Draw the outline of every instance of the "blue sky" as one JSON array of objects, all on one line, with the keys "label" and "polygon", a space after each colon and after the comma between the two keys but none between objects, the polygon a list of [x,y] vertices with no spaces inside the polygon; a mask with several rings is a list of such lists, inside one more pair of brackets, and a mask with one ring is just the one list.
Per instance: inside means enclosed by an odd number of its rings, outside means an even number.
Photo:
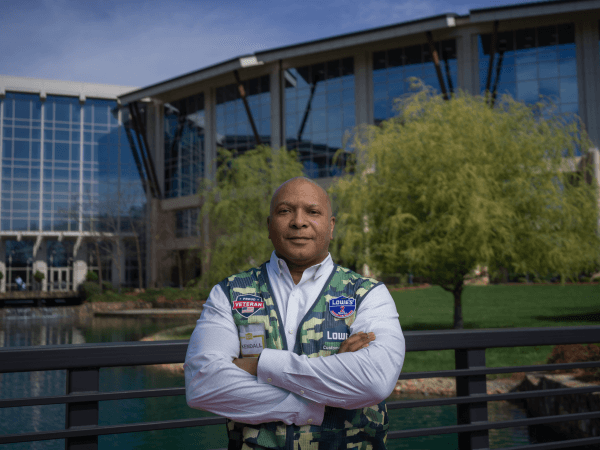
[{"label": "blue sky", "polygon": [[101,0],[0,0],[0,74],[142,87],[184,74],[238,56],[258,51],[451,12],[464,15],[473,9],[523,3],[517,0],[336,0],[323,1],[303,0],[231,0],[227,1],[183,0],[157,1]]}]

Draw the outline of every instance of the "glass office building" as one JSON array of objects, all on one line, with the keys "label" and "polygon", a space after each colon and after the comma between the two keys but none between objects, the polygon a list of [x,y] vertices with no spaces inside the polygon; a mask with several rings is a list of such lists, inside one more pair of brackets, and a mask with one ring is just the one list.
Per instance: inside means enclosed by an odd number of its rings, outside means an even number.
[{"label": "glass office building", "polygon": [[[121,233],[133,232],[125,211],[141,216],[143,205],[147,205],[148,229],[146,285],[178,284],[199,273],[199,267],[184,267],[183,259],[198,265],[203,227],[198,226],[203,181],[210,181],[215,174],[218,150],[225,149],[238,155],[260,144],[295,150],[307,176],[327,187],[342,173],[353,150],[352,141],[357,125],[378,125],[398,114],[398,99],[412,92],[415,78],[448,97],[461,90],[474,94],[509,95],[529,104],[547,98],[556,104],[555,114],[578,114],[596,148],[600,143],[600,8],[595,2],[578,0],[569,2],[540,2],[473,10],[466,15],[448,14],[257,52],[135,90],[112,91],[114,96],[65,96],[63,92],[15,90],[1,84],[3,140],[1,225],[4,265],[10,255],[24,265],[43,258],[67,259],[83,248],[76,236],[97,229],[119,229]],[[130,194],[119,214],[102,214],[102,198],[121,198],[123,192]],[[598,151],[592,151],[571,161],[570,168],[592,163],[598,181],[600,174]],[[133,256],[124,252],[125,280],[130,280],[137,271]],[[58,252],[58,243],[73,242],[73,248]],[[89,266],[108,258],[100,254]],[[51,236],[38,243],[34,235]],[[122,225],[111,223],[110,217],[118,217]],[[145,195],[147,203],[135,203]]]},{"label": "glass office building", "polygon": [[[103,274],[105,280],[124,285],[137,285],[144,272],[143,266],[125,271],[124,261],[132,260],[127,242],[135,233],[144,241],[145,220],[138,217],[146,208],[146,196],[132,154],[125,127],[128,116],[119,109],[116,95],[132,89],[104,87],[104,96],[96,84],[87,86],[97,97],[85,97],[80,90],[69,95],[61,94],[70,90],[70,83],[48,82],[41,90],[42,80],[1,77],[0,81],[5,82],[4,96],[0,98],[0,269],[3,273],[2,290],[42,289],[47,290],[75,290],[89,270],[98,271],[100,267],[94,247],[98,242],[104,256]],[[33,274],[39,271],[44,275],[43,287],[34,283]],[[138,229],[132,231],[134,221]],[[19,278],[24,284],[14,282]]]},{"label": "glass office building", "polygon": [[492,34],[481,34],[478,38],[478,47],[480,82],[480,92],[484,92],[486,88],[492,92],[496,90],[499,95],[508,94],[517,99],[529,103],[534,103],[543,98],[556,104],[560,112],[579,113],[577,69],[577,46],[575,40],[575,23],[561,23],[556,25],[516,29],[498,33],[496,55],[493,62],[491,80],[487,83],[489,68],[490,53],[492,42]]}]

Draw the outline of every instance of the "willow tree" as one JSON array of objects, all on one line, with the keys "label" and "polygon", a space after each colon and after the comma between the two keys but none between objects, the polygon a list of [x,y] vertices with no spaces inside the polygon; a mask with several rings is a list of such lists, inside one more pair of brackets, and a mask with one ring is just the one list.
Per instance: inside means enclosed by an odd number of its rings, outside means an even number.
[{"label": "willow tree", "polygon": [[379,127],[365,127],[357,133],[356,146],[358,166],[354,176],[342,177],[332,190],[339,207],[337,227],[341,241],[338,252],[344,261],[353,261],[358,266],[366,262],[374,271],[381,273],[412,272],[426,277],[454,296],[454,328],[463,328],[461,300],[466,275],[479,264],[508,268],[520,273],[557,274],[566,277],[597,266],[599,256],[597,185],[584,166],[577,169],[575,155],[588,152],[590,144],[577,118],[551,113],[549,104],[525,105],[506,97],[494,108],[490,108],[484,98],[461,93],[447,102],[426,88],[399,103],[399,116],[382,123]]},{"label": "willow tree", "polygon": [[297,160],[295,153],[284,150],[273,150],[267,146],[259,146],[238,156],[224,149],[220,149],[216,176],[214,182],[204,185],[200,191],[203,204],[199,218],[201,233],[203,271],[201,283],[206,287],[212,286],[231,274],[246,270],[268,260],[273,249],[271,242],[268,238],[267,221],[270,205],[270,200],[274,190],[287,179],[302,175],[302,165]]}]

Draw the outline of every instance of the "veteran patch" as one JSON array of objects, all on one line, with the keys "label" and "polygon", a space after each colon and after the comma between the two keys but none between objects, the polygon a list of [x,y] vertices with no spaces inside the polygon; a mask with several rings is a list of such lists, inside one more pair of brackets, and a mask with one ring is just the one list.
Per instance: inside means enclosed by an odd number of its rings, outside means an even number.
[{"label": "veteran patch", "polygon": [[340,296],[329,301],[329,310],[332,315],[337,318],[346,318],[351,316],[355,312],[356,308],[356,300],[353,298],[349,298],[344,296]]},{"label": "veteran patch", "polygon": [[251,316],[259,310],[265,307],[263,299],[259,296],[250,294],[245,294],[237,297],[233,302],[232,310],[244,317],[247,318]]}]

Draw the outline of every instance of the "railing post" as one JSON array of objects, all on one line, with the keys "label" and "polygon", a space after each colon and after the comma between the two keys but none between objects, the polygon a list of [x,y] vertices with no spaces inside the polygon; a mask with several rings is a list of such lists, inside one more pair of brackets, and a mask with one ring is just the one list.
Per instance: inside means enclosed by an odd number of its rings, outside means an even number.
[{"label": "railing post", "polygon": [[[88,402],[66,403],[66,428],[68,429],[83,426],[98,426],[98,401]],[[81,369],[71,369],[67,370],[67,384],[66,388],[67,394],[86,392],[99,392],[99,368],[83,368]],[[69,438],[65,439],[65,450],[98,450],[98,436],[83,437]]]},{"label": "railing post", "polygon": [[[457,405],[457,425],[470,424],[481,422],[487,422],[488,418],[487,409],[487,402],[477,402],[467,404]],[[456,381],[457,397],[467,396],[471,397],[475,397],[486,394],[486,375],[475,375],[471,376],[456,377]],[[468,349],[464,350],[455,350],[455,365],[456,369],[466,369],[480,367],[485,367],[485,349]],[[458,445],[460,450],[466,450],[485,449],[489,448],[489,443],[488,430],[458,433]]]}]

